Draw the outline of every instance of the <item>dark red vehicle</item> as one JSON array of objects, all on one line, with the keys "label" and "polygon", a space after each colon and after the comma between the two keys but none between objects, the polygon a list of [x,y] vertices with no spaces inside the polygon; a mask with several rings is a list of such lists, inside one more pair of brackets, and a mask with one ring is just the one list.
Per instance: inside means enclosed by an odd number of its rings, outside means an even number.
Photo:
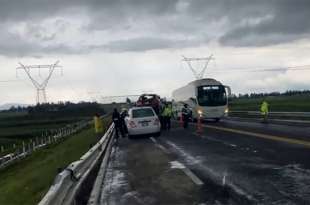
[{"label": "dark red vehicle", "polygon": [[136,104],[136,106],[151,106],[154,110],[157,113],[155,114],[159,114],[160,102],[160,96],[155,94],[142,94],[139,98]]}]

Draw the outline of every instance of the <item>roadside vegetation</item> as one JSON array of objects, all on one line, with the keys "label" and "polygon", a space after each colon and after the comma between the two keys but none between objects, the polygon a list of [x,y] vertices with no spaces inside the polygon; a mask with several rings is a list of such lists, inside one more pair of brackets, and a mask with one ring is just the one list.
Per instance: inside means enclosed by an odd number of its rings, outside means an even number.
[{"label": "roadside vegetation", "polygon": [[[64,168],[74,161],[78,160],[91,146],[95,144],[98,140],[94,132],[93,126],[89,126],[77,134],[71,136],[59,143],[50,145],[48,147],[35,151],[34,153],[23,160],[0,171],[0,204],[11,205],[33,205],[39,202],[52,184],[59,169],[60,168]],[[105,131],[110,123],[110,119],[105,119],[104,123]]]},{"label": "roadside vegetation", "polygon": [[266,99],[270,106],[270,111],[296,112],[310,112],[310,91],[288,91],[284,93],[255,94],[236,96],[231,99],[230,104],[230,111],[259,111],[261,103],[262,103],[263,99]]},{"label": "roadside vegetation", "polygon": [[76,104],[67,102],[68,103],[48,104],[44,104],[26,107],[13,107],[9,110],[0,112],[0,157],[8,153],[13,152],[19,148],[24,140],[25,144],[31,140],[39,140],[43,135],[52,134],[61,128],[65,127],[66,125],[84,120],[91,120],[95,113],[105,114],[106,112],[102,105],[95,103],[87,103],[85,102]]}]

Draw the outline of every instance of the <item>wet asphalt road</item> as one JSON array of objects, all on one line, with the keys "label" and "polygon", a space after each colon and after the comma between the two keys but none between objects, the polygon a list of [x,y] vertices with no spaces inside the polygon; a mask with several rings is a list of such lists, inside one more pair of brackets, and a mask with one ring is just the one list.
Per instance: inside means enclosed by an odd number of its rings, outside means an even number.
[{"label": "wet asphalt road", "polygon": [[[231,204],[232,200],[236,204],[310,204],[310,146],[305,146],[276,140],[268,139],[206,127],[203,127],[202,133],[196,134],[196,125],[192,124],[188,130],[181,129],[178,123],[174,123],[173,128],[169,131],[164,131],[161,137],[156,141],[163,146],[173,154],[177,156],[179,160],[189,167],[204,183],[204,187],[214,187],[215,191],[220,191],[218,196],[220,202]],[[245,122],[228,120],[224,120],[218,123],[207,122],[206,125],[236,129],[253,133],[258,133],[291,139],[298,139],[306,142],[310,142],[310,128],[306,126],[301,127],[282,125],[263,124],[255,122]]]}]

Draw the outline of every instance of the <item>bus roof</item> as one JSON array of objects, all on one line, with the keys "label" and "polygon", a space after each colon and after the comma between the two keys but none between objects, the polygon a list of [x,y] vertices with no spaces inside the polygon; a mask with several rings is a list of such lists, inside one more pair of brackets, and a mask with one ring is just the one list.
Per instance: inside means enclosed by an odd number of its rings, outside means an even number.
[{"label": "bus roof", "polygon": [[188,85],[194,85],[195,87],[199,86],[208,85],[222,85],[222,83],[214,79],[210,78],[203,78],[205,79],[201,79],[190,82]]}]

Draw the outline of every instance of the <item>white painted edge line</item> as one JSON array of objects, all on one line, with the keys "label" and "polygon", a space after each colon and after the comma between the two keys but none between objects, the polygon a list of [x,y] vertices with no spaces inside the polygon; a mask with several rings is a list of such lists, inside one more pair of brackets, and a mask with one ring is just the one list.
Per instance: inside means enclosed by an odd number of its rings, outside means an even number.
[{"label": "white painted edge line", "polygon": [[[181,169],[196,185],[200,186],[204,184],[193,172],[182,163],[178,161],[176,161],[180,164],[184,166],[185,167]],[[154,142],[156,146],[157,146],[165,152],[168,153],[170,153],[166,148],[159,144],[155,138],[151,137],[150,139]]]},{"label": "white painted edge line", "polygon": [[195,174],[182,163],[178,161],[174,161],[170,162],[172,170],[173,169],[179,169],[183,171],[183,173],[185,173],[195,184],[200,186],[204,184]]},{"label": "white painted edge line", "polygon": [[171,152],[165,148],[165,147],[158,143],[158,142],[154,137],[150,137],[150,138],[153,142],[155,145],[156,146],[161,149],[161,150],[167,154],[168,154]]},{"label": "white painted edge line", "polygon": [[204,184],[192,171],[185,166],[186,167],[181,170],[197,185],[200,186]]},{"label": "white painted edge line", "polygon": [[150,138],[156,145],[157,141],[154,137],[150,137]]}]

